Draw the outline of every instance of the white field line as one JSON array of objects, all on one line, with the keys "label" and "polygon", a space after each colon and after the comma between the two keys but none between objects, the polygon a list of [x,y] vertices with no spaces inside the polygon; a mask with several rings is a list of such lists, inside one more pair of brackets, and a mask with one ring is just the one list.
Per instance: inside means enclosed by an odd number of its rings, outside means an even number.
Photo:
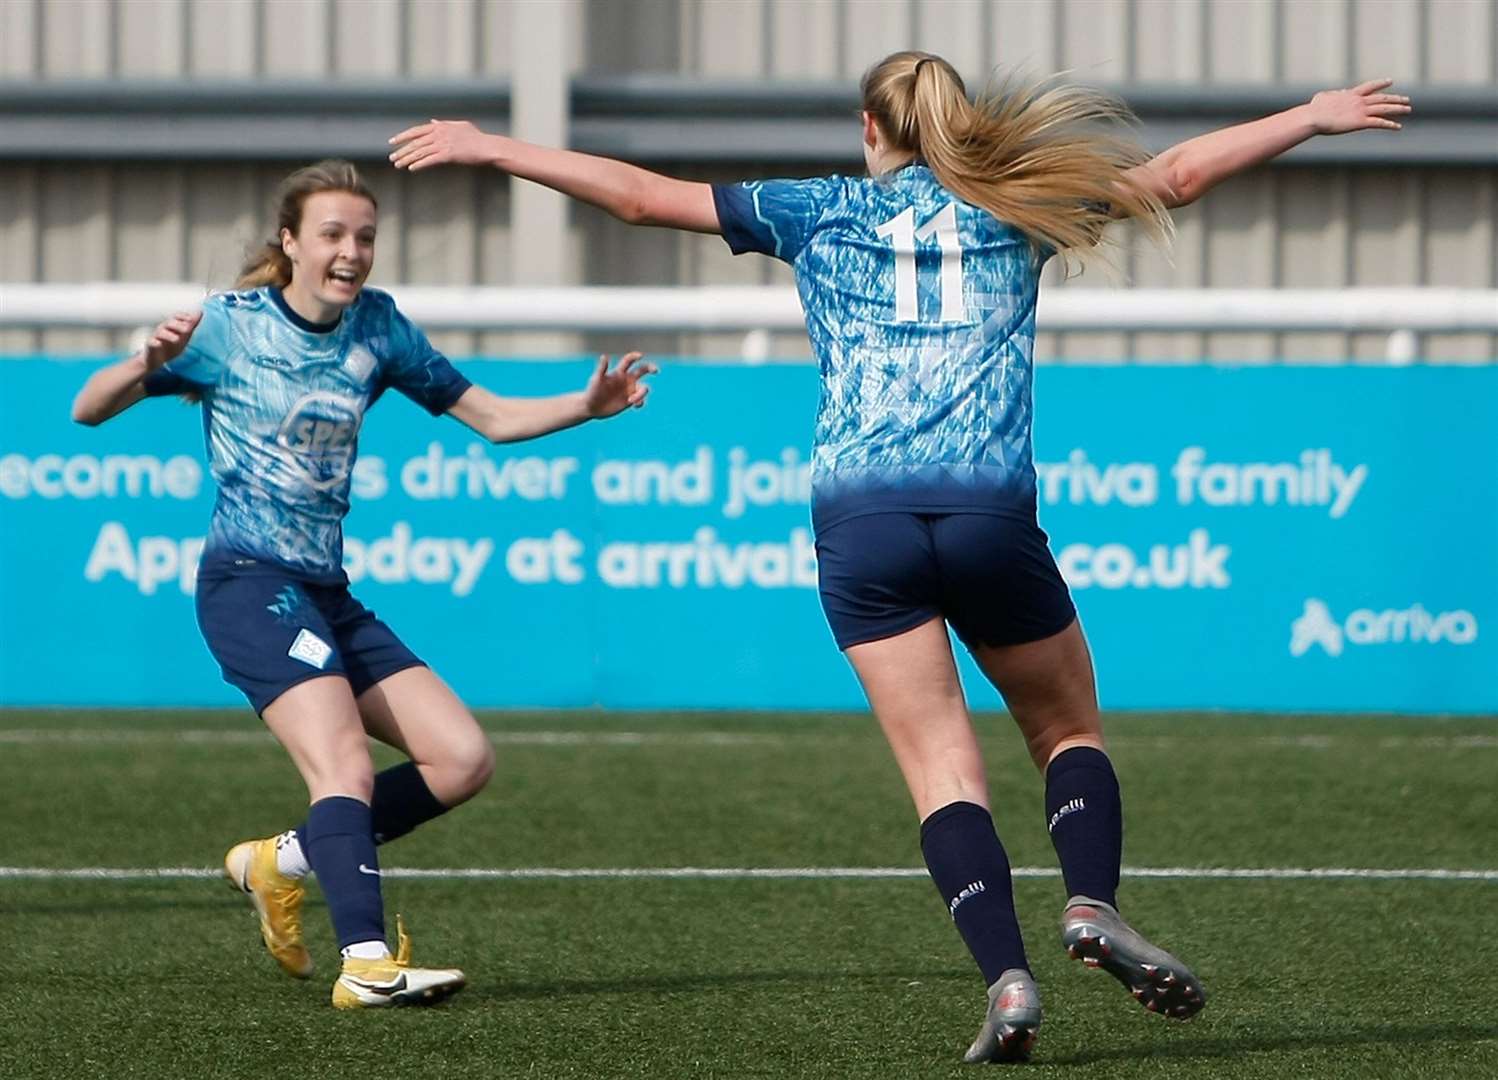
[{"label": "white field line", "polygon": [[[782,746],[819,741],[842,741],[875,737],[872,727],[866,732],[724,732],[702,731],[647,732],[510,731],[489,733],[490,742],[503,746],[715,746],[734,747],[750,745]],[[1428,749],[1445,750],[1498,749],[1498,734],[1367,737],[1359,734],[1249,735],[1218,732],[1207,735],[1182,736],[1117,734],[1108,736],[1108,744],[1126,748],[1179,749],[1184,745],[1227,744],[1269,748],[1324,750],[1352,743],[1384,749]],[[241,745],[272,744],[273,740],[268,731],[248,729],[194,729],[190,730],[105,728],[0,730],[0,744],[115,744],[158,743]]]},{"label": "white field line", "polygon": [[[498,745],[549,746],[580,746],[694,745],[711,746],[784,745],[792,739],[803,739],[809,736],[728,732],[601,732],[517,731],[488,733],[490,741]],[[241,745],[274,744],[273,737],[265,730],[169,730],[100,728],[96,729],[26,729],[0,730],[0,744],[106,744],[171,743]]]},{"label": "white field line", "polygon": [[[445,880],[570,880],[574,879],[697,880],[739,880],[762,879],[797,880],[877,880],[927,877],[925,869],[889,867],[698,868],[456,868],[422,869],[391,867],[382,871],[386,878]],[[1248,868],[1124,867],[1122,873],[1125,878],[1197,880],[1303,880],[1456,881],[1498,882],[1498,870],[1340,868]],[[0,879],[112,881],[206,879],[223,876],[218,868],[173,867],[151,868],[57,868],[0,866]],[[1011,872],[1018,878],[1056,878],[1060,872],[1054,868],[1018,867]]]}]

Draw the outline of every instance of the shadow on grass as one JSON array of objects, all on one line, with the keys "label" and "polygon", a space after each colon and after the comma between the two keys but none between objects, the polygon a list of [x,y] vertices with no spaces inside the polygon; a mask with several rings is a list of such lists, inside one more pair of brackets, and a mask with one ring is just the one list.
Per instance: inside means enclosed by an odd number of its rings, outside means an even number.
[{"label": "shadow on grass", "polygon": [[1112,1062],[1131,1062],[1149,1058],[1167,1058],[1180,1060],[1237,1058],[1250,1053],[1381,1045],[1397,1046],[1436,1043],[1473,1043],[1498,1039],[1498,1024],[1448,1024],[1403,1028],[1393,1024],[1373,1026],[1353,1026],[1341,1031],[1310,1033],[1284,1031],[1239,1037],[1218,1037],[1164,1044],[1153,1043],[1057,1056],[1043,1055],[1033,1063],[1038,1067],[1064,1067]]},{"label": "shadow on grass", "polygon": [[470,987],[464,996],[469,1000],[529,1000],[589,995],[642,993],[653,994],[710,990],[755,985],[806,985],[825,986],[832,982],[858,985],[921,982],[971,982],[971,972],[955,969],[916,971],[906,969],[888,972],[841,972],[818,968],[814,971],[754,971],[730,973],[691,973],[609,979],[561,979],[544,982],[502,984],[493,986]]}]

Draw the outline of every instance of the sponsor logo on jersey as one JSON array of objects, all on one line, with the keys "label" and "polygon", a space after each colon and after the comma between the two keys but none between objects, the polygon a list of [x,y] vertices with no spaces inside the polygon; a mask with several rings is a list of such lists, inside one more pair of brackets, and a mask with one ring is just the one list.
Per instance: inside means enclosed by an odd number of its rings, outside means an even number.
[{"label": "sponsor logo on jersey", "polygon": [[315,489],[321,491],[331,490],[346,482],[352,467],[358,432],[362,421],[362,413],[358,401],[351,397],[326,391],[317,391],[303,396],[291,406],[277,434],[276,443],[286,461]]},{"label": "sponsor logo on jersey", "polygon": [[1324,601],[1310,597],[1304,602],[1303,613],[1292,622],[1289,650],[1293,657],[1305,656],[1315,645],[1332,658],[1341,656],[1347,646],[1434,644],[1469,645],[1477,640],[1479,629],[1477,618],[1471,611],[1460,609],[1433,613],[1418,603],[1404,609],[1359,608],[1339,621]]}]

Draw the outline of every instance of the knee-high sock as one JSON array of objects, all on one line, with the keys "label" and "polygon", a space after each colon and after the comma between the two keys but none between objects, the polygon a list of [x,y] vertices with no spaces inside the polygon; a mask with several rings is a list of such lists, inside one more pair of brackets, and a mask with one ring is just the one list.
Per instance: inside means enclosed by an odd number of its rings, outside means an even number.
[{"label": "knee-high sock", "polygon": [[407,834],[420,825],[446,812],[449,808],[440,802],[431,791],[415,762],[409,761],[384,770],[375,776],[371,806],[374,840],[382,845]]},{"label": "knee-high sock", "polygon": [[1049,832],[1060,862],[1068,894],[1085,896],[1115,906],[1122,855],[1122,816],[1120,788],[1108,755],[1093,747],[1072,747],[1053,758],[1046,771],[1045,807]]},{"label": "knee-high sock", "polygon": [[921,844],[927,867],[963,939],[982,972],[988,986],[996,982],[1005,970],[1016,968],[1029,970],[1014,909],[1010,866],[988,811],[975,803],[955,802],[934,811],[921,825]]},{"label": "knee-high sock", "polygon": [[[409,761],[384,770],[375,776],[370,806],[374,839],[376,845],[382,845],[407,834],[420,825],[447,812],[450,808],[439,801],[431,791],[415,762]],[[294,829],[301,854],[306,853],[306,822]],[[295,853],[291,853],[282,866],[283,871],[296,866]]]},{"label": "knee-high sock", "polygon": [[340,949],[355,943],[385,940],[384,914],[377,853],[372,833],[370,808],[359,800],[344,796],[332,796],[317,801],[310,807],[306,825],[306,854],[327,901]]}]

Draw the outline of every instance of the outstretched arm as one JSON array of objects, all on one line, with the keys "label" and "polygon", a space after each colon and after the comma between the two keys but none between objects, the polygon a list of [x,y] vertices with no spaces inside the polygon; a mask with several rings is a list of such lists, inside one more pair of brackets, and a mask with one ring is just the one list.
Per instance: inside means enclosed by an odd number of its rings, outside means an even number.
[{"label": "outstretched arm", "polygon": [[202,313],[179,312],[156,327],[142,350],[124,360],[95,372],[86,382],[72,402],[72,418],[83,425],[95,426],[126,410],[145,397],[144,381],[148,375],[181,354],[202,318]]},{"label": "outstretched arm", "polygon": [[503,136],[485,134],[469,122],[434,120],[405,130],[388,141],[396,149],[388,156],[396,167],[416,171],[442,164],[491,166],[519,178],[533,181],[598,207],[629,224],[653,225],[714,234],[720,232],[710,184],[670,178],[626,163],[579,152],[547,148]]},{"label": "outstretched arm", "polygon": [[651,363],[640,363],[641,353],[628,353],[612,371],[607,356],[601,356],[585,388],[581,391],[540,398],[514,398],[497,395],[477,385],[470,386],[448,411],[453,416],[492,442],[514,442],[536,437],[577,425],[588,420],[614,416],[628,408],[642,407],[650,388],[640,380],[658,369]]},{"label": "outstretched arm", "polygon": [[1368,81],[1350,89],[1321,91],[1306,103],[1255,121],[1220,129],[1179,143],[1147,162],[1130,170],[1127,175],[1171,208],[1189,204],[1222,181],[1238,173],[1273,158],[1316,135],[1333,135],[1369,129],[1401,129],[1395,118],[1410,113],[1409,97],[1382,92],[1392,85],[1392,78]]}]

